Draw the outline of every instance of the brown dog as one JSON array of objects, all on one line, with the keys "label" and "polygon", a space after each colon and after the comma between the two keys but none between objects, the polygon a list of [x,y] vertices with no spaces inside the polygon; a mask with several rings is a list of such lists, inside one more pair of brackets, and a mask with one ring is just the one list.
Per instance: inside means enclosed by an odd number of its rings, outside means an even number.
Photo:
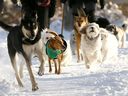
[{"label": "brown dog", "polygon": [[79,16],[75,16],[74,19],[74,24],[75,36],[76,44],[77,58],[77,62],[80,62],[82,58],[82,56],[80,54],[80,49],[81,37],[81,33],[80,35],[79,30],[77,30],[79,26],[80,28],[81,24],[84,24],[82,23],[87,24],[88,24],[88,19],[83,10],[81,9],[79,10],[78,11]]},{"label": "brown dog", "polygon": [[45,46],[46,44],[46,53],[48,57],[49,65],[49,72],[53,71],[52,70],[51,64],[52,62],[52,60],[55,66],[55,74],[60,74],[61,70],[61,62],[63,58],[63,53],[66,49],[65,41],[61,38],[63,37],[60,37],[57,33],[50,30],[47,30],[47,37],[49,37],[48,40],[47,39]]}]

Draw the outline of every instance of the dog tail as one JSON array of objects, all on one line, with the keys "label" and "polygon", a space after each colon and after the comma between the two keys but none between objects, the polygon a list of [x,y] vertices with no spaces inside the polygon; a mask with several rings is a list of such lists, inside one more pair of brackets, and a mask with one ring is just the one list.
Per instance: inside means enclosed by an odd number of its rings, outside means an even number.
[{"label": "dog tail", "polygon": [[122,26],[122,27],[124,31],[125,33],[128,28],[128,24],[125,24],[125,22]]},{"label": "dog tail", "polygon": [[0,22],[0,27],[7,31],[10,31],[13,27],[14,26],[10,26],[1,21]]}]

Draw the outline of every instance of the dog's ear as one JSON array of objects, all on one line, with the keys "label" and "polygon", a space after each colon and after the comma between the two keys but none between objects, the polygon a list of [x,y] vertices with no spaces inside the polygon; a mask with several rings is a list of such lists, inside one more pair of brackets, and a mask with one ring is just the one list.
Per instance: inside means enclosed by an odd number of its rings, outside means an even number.
[{"label": "dog's ear", "polygon": [[57,36],[59,35],[55,32],[51,30],[46,28],[44,31],[48,33],[55,35],[53,36]]},{"label": "dog's ear", "polygon": [[50,33],[56,36],[58,36],[58,34],[52,31],[48,31],[48,33]]},{"label": "dog's ear", "polygon": [[88,16],[86,16],[84,17],[87,24],[89,23],[88,18]]},{"label": "dog's ear", "polygon": [[80,16],[85,17],[86,17],[86,15],[83,9],[84,8],[77,8],[77,12],[79,17],[82,17]]},{"label": "dog's ear", "polygon": [[79,29],[79,32],[82,34],[86,34],[86,29],[88,26],[88,24],[84,23],[82,23]]},{"label": "dog's ear", "polygon": [[86,30],[87,26],[84,26],[80,28],[80,33],[82,34],[86,34]]},{"label": "dog's ear", "polygon": [[60,37],[64,39],[64,36],[61,34],[59,34],[59,38]]}]

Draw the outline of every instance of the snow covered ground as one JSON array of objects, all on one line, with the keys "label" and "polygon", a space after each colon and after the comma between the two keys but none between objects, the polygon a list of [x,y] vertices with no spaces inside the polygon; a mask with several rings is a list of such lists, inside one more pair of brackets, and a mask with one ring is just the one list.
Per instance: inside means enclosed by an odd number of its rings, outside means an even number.
[{"label": "snow covered ground", "polygon": [[[76,62],[76,56],[73,56],[73,58],[71,64],[62,67],[63,72],[59,75],[57,75],[53,73],[49,73],[48,70],[48,64],[45,65],[45,75],[41,77],[37,75],[37,73],[39,65],[38,66],[39,61],[35,58],[33,60],[33,64],[32,66],[34,74],[39,86],[39,90],[35,92],[32,92],[31,89],[30,79],[29,78],[28,72],[25,67],[24,70],[24,79],[23,77],[24,88],[19,88],[15,79],[14,73],[11,66],[7,51],[6,41],[7,35],[8,33],[0,28],[0,96],[127,96],[128,94],[128,58],[128,48],[120,49],[119,50],[119,57],[117,61],[111,62],[106,64],[96,65],[92,66],[91,69],[86,69],[84,64],[83,62],[79,63]],[[54,27],[56,30],[60,30],[55,27],[59,26],[56,24],[60,24],[60,23],[59,19],[58,21],[53,24],[57,26],[51,26],[52,29]],[[68,39],[70,32],[68,32],[64,31],[65,38]]]},{"label": "snow covered ground", "polygon": [[[32,66],[35,77],[38,84],[39,88],[36,92],[32,92],[31,89],[31,85],[28,73],[25,66],[24,71],[24,79],[23,77],[24,88],[20,88],[17,83],[14,74],[14,72],[11,65],[7,50],[7,41],[6,43],[7,35],[8,33],[0,28],[0,96],[128,96],[128,48],[119,49],[119,53],[118,60],[116,61],[110,62],[103,64],[95,65],[91,66],[91,69],[86,69],[84,64],[83,62],[77,63],[76,60],[76,56],[73,56],[72,61],[69,65],[65,66],[62,66],[62,72],[59,76],[53,73],[49,73],[48,70],[48,64],[45,64],[45,75],[41,76],[41,77],[37,75],[39,64],[38,65],[39,62],[37,58],[34,58],[32,62],[33,64]],[[61,22],[62,21],[58,20],[52,24],[51,25],[51,29],[52,29],[60,33],[60,28]],[[69,40],[70,32],[64,31],[64,35],[66,40]]]}]

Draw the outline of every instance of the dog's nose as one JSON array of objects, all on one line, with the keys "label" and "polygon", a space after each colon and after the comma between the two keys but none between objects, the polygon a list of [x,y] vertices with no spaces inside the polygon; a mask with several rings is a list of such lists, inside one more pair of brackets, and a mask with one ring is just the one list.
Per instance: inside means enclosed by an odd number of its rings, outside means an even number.
[{"label": "dog's nose", "polygon": [[94,30],[94,27],[91,27],[92,30]]},{"label": "dog's nose", "polygon": [[91,32],[94,32],[94,27],[91,27]]}]

